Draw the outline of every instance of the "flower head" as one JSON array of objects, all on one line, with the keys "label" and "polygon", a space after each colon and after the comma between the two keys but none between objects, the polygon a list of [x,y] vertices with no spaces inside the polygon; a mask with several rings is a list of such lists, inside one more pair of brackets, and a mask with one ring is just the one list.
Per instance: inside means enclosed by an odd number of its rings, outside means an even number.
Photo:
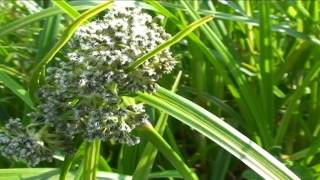
[{"label": "flower head", "polygon": [[[89,140],[100,139],[105,141],[112,140],[131,145],[139,143],[139,138],[130,134],[134,128],[149,120],[142,104],[128,104],[122,100],[128,96],[133,96],[140,91],[152,93],[156,91],[156,83],[163,74],[171,72],[176,62],[173,58],[169,49],[165,50],[147,61],[133,71],[127,71],[128,67],[137,59],[155,48],[171,37],[149,15],[144,13],[139,9],[116,8],[107,12],[103,18],[92,22],[80,27],[67,48],[67,61],[57,60],[55,64],[47,69],[46,83],[39,90],[40,103],[37,111],[30,114],[35,123],[46,127],[43,135],[45,144],[59,146],[66,152],[71,152],[75,145],[75,140],[79,138]],[[4,137],[2,141],[6,142],[8,138]]]},{"label": "flower head", "polygon": [[28,165],[33,166],[44,160],[51,160],[52,152],[42,145],[42,141],[38,139],[33,135],[28,133],[19,118],[10,118],[8,122],[5,127],[3,132],[0,132],[0,151],[2,155],[6,157],[10,157],[15,160],[20,161],[24,161],[28,163]]}]

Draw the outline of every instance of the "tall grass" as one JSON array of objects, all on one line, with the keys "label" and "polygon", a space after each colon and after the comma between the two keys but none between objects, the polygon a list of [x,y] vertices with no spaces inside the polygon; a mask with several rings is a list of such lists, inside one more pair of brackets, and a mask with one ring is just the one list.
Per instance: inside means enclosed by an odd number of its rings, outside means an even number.
[{"label": "tall grass", "polygon": [[[178,66],[175,71],[161,79],[159,91],[154,94],[140,93],[130,101],[143,102],[147,107],[152,123],[136,129],[134,133],[142,138],[142,142],[134,146],[121,145],[113,142],[103,142],[83,143],[75,154],[65,157],[60,154],[56,154],[53,162],[43,163],[34,168],[27,168],[23,162],[16,162],[0,156],[0,179],[32,178],[89,179],[146,179],[150,178],[219,179],[236,179],[240,178],[253,179],[318,179],[320,175],[319,149],[320,107],[320,87],[319,76],[320,66],[319,41],[320,27],[320,3],[316,1],[186,1],[115,1],[122,5],[141,8],[154,16],[163,16],[161,23],[173,37],[149,53],[144,55],[131,65],[128,71],[133,70],[149,58],[170,46],[178,61]],[[29,120],[27,114],[38,105],[36,93],[44,75],[44,70],[55,57],[64,57],[60,50],[71,38],[78,27],[101,15],[111,7],[111,0],[104,3],[100,1],[36,1],[8,1],[9,7],[0,13],[0,128],[9,117],[21,117],[27,125]]]}]

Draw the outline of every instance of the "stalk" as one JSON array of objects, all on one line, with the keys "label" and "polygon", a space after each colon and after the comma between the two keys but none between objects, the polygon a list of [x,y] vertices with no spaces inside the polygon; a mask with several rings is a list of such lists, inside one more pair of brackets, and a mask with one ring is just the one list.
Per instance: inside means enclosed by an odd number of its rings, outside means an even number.
[{"label": "stalk", "polygon": [[85,151],[84,168],[83,174],[81,179],[86,180],[96,180],[96,173],[99,160],[100,151],[100,147],[101,141],[99,140],[95,140],[91,142],[87,142]]},{"label": "stalk", "polygon": [[142,134],[142,136],[150,141],[162,154],[167,160],[169,160],[172,165],[176,168],[183,177],[186,180],[198,180],[198,178],[196,174],[185,164],[181,158],[170,146],[154,129],[150,124],[147,124],[138,128],[137,128]]}]

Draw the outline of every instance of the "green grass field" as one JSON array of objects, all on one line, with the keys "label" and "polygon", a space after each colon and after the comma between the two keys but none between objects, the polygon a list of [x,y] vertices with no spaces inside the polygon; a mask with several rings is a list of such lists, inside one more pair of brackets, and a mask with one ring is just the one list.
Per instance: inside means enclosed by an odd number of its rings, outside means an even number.
[{"label": "green grass field", "polygon": [[[246,179],[250,180],[269,179],[281,180],[290,179],[314,180],[320,178],[320,9],[320,0],[168,0],[164,1],[104,0],[1,0],[0,5],[0,180],[33,179],[85,180],[130,179],[139,180],[148,179],[229,180]],[[127,8],[123,11],[109,10],[119,6]]]}]

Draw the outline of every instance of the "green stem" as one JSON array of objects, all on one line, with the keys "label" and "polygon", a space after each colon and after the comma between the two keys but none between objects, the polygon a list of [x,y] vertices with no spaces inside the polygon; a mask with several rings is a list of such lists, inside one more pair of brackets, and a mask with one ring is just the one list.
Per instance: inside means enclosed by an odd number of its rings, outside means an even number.
[{"label": "green stem", "polygon": [[138,128],[137,128],[142,134],[142,136],[150,141],[170,162],[181,174],[186,180],[198,180],[198,178],[196,174],[185,164],[181,158],[170,146],[154,129],[150,124],[147,124],[143,126]]},{"label": "green stem", "polygon": [[66,177],[69,170],[72,164],[73,158],[73,156],[66,156],[64,162],[63,166],[60,173],[59,180],[66,180]]},{"label": "green stem", "polygon": [[99,161],[99,169],[104,171],[111,172],[112,172],[112,169],[109,165],[106,159],[101,155],[100,154]]},{"label": "green stem", "polygon": [[84,171],[82,177],[83,180],[96,180],[96,172],[99,160],[100,150],[100,144],[101,144],[100,140],[95,140],[91,142],[87,142],[86,146],[84,164]]}]

